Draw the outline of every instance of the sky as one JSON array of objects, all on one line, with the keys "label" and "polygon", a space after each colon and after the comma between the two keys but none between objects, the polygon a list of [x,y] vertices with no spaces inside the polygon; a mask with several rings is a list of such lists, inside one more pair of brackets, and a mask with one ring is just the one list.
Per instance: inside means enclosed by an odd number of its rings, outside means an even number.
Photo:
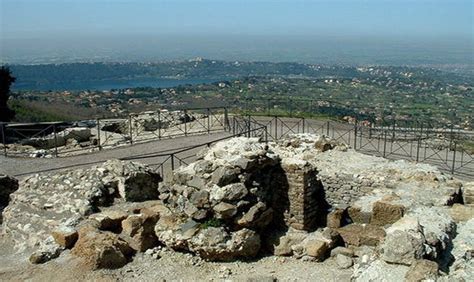
[{"label": "sky", "polygon": [[473,1],[469,0],[342,0],[322,1],[284,0],[156,0],[1,0],[2,35],[8,38],[23,38],[54,35],[94,33],[99,34],[115,34],[139,32],[148,33],[200,33],[267,34],[334,34],[343,36],[347,34],[364,35],[447,36],[473,36]]},{"label": "sky", "polygon": [[[335,39],[362,38],[369,40],[397,39],[428,44],[443,43],[452,40],[463,42],[464,47],[472,47],[474,33],[473,16],[474,18],[473,0],[305,0],[124,0],[0,0],[0,42],[3,56],[8,56],[12,48],[16,49],[14,42],[30,42],[27,40],[55,40],[84,39],[84,42],[105,42],[107,38],[131,36],[160,36],[164,38],[207,38],[211,41],[222,36],[229,36],[253,38],[258,37],[267,37],[284,38],[322,36]],[[181,44],[176,40],[175,45]]]}]

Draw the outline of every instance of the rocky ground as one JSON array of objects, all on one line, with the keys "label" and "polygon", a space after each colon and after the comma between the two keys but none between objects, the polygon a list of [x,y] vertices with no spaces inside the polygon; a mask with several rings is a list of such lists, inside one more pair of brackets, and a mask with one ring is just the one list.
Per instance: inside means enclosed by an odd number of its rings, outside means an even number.
[{"label": "rocky ground", "polygon": [[474,266],[474,184],[445,176],[432,166],[401,161],[391,161],[358,153],[324,136],[302,134],[289,137],[276,143],[263,143],[254,138],[236,138],[221,142],[198,154],[197,161],[176,170],[165,183],[154,170],[142,164],[112,160],[95,167],[27,177],[19,182],[10,177],[0,177],[0,189],[4,208],[0,249],[0,280],[7,280],[162,280],[221,280],[244,281],[306,280],[343,281],[468,281],[473,280]]}]

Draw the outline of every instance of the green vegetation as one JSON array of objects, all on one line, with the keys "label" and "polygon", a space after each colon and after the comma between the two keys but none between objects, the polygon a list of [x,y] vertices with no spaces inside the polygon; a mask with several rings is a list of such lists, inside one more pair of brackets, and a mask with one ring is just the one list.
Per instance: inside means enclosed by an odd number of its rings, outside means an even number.
[{"label": "green vegetation", "polygon": [[223,226],[223,222],[219,219],[215,218],[212,218],[208,220],[201,224],[201,228],[204,229],[206,229],[210,227],[219,227]]},{"label": "green vegetation", "polygon": [[13,121],[18,122],[38,122],[61,121],[73,121],[75,120],[88,119],[96,113],[84,108],[77,108],[69,104],[57,104],[53,105],[48,103],[35,101],[21,100],[13,100],[9,102],[10,107],[17,113]]},{"label": "green vegetation", "polygon": [[[133,112],[166,108],[230,106],[233,111],[261,115],[270,115],[346,119],[353,118],[379,124],[392,124],[395,119],[398,127],[411,123],[424,123],[431,127],[451,127],[472,129],[473,125],[474,100],[473,79],[469,74],[461,75],[430,68],[381,66],[374,67],[326,66],[291,63],[229,62],[202,60],[149,64],[126,63],[122,64],[76,64],[29,66],[15,66],[14,70],[23,75],[23,81],[46,82],[56,79],[61,81],[118,78],[132,81],[138,77],[174,77],[179,78],[200,77],[230,77],[215,83],[161,88],[141,87],[126,89],[113,89],[106,91],[85,90],[81,91],[17,91],[13,96],[17,100],[54,105],[69,105],[75,109],[60,114],[69,118],[71,111],[76,116],[87,118],[118,116]],[[59,109],[50,113],[59,113]]]}]

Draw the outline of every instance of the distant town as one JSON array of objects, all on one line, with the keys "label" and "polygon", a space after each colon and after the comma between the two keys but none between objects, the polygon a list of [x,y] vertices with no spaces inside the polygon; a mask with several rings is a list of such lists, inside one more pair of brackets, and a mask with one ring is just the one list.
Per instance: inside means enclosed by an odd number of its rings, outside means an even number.
[{"label": "distant town", "polygon": [[[41,65],[32,66],[20,65],[12,66],[13,75],[18,77],[18,86],[30,85],[44,88],[54,83],[66,88],[70,85],[84,85],[84,90],[51,90],[45,91],[21,89],[13,92],[11,104],[17,110],[17,121],[66,120],[121,116],[133,112],[163,108],[207,107],[231,105],[236,110],[265,114],[312,115],[336,118],[356,118],[372,122],[385,118],[395,118],[399,120],[433,122],[458,128],[468,129],[473,127],[474,97],[472,80],[469,74],[461,74],[429,68],[390,66],[332,66],[289,63],[241,62],[216,61],[197,58],[189,61],[148,64],[140,63],[112,63]],[[123,84],[134,80],[143,81],[144,86],[119,88],[104,90],[87,90],[87,84],[99,85],[102,80],[106,85]],[[175,87],[155,87],[164,78],[173,79]],[[207,83],[199,83],[199,78],[206,79]]]}]

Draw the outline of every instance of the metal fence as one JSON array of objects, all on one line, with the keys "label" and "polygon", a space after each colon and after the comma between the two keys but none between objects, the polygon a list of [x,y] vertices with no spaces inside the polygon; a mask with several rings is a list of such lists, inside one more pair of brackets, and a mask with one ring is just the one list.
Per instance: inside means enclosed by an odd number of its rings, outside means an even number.
[{"label": "metal fence", "polygon": [[172,112],[166,111],[149,112],[138,114],[131,114],[121,118],[88,120],[68,122],[16,123],[0,123],[0,145],[4,156],[12,156],[23,157],[27,156],[56,157],[87,153],[104,149],[127,145],[183,136],[188,136],[229,130],[228,109],[224,108],[198,108],[177,110]]},{"label": "metal fence", "polygon": [[467,110],[462,111],[454,109],[449,109],[437,108],[435,112],[431,112],[425,108],[415,106],[411,107],[395,108],[389,105],[385,106],[375,106],[370,104],[370,102],[363,106],[354,106],[361,104],[360,101],[308,98],[289,97],[283,98],[279,97],[248,97],[240,99],[234,103],[233,108],[234,112],[247,115],[247,114],[264,116],[297,117],[336,117],[340,119],[344,117],[354,117],[361,121],[365,120],[376,126],[390,126],[414,128],[415,127],[450,129],[452,127],[464,128],[468,130],[474,130],[474,115]]},{"label": "metal fence", "polygon": [[329,120],[320,120],[301,118],[247,116],[243,116],[242,120],[247,121],[247,124],[258,124],[266,127],[269,140],[277,140],[296,133],[311,133],[329,136],[337,141],[342,142],[363,153],[393,159],[404,159],[410,161],[426,163],[435,165],[442,171],[464,179],[474,179],[474,132],[455,129],[442,129],[418,127],[377,126],[370,126],[358,121],[351,123]]},{"label": "metal fence", "polygon": [[[267,142],[267,128],[263,125],[254,122],[248,123],[248,120],[243,120],[239,117],[234,116],[229,121],[229,125],[232,129],[232,134],[222,138],[216,139],[203,143],[187,147],[167,151],[155,152],[130,156],[129,157],[119,158],[120,160],[137,161],[145,164],[159,172],[165,180],[169,179],[172,175],[172,171],[181,166],[189,164],[197,159],[201,150],[208,148],[214,143],[236,137],[252,137],[259,138],[260,141]],[[104,161],[95,161],[93,162],[75,163],[68,166],[30,172],[13,175],[16,177],[20,177],[37,173],[47,173],[61,170],[93,166],[101,163]]]},{"label": "metal fence", "polygon": [[[387,117],[376,123],[354,120],[347,122],[299,117],[295,118],[278,116],[229,115],[227,108],[200,108],[178,110],[176,115],[171,115],[167,112],[161,111],[148,113],[152,118],[132,114],[120,119],[101,119],[68,123],[60,122],[29,124],[0,124],[0,132],[1,148],[5,156],[20,156],[31,155],[31,150],[22,151],[22,147],[15,144],[29,144],[36,142],[43,142],[39,144],[33,144],[47,149],[41,150],[52,156],[63,156],[152,141],[181,136],[187,136],[222,131],[232,132],[232,136],[257,136],[265,140],[277,140],[294,133],[312,133],[326,135],[338,141],[343,142],[360,152],[392,159],[404,159],[410,161],[433,164],[443,171],[464,179],[474,179],[474,132],[451,127],[447,128],[428,122],[406,122]],[[165,153],[160,160],[165,164],[160,167],[165,167],[168,162],[170,167],[190,161],[197,152],[197,148],[184,148],[171,155]],[[67,148],[68,139],[82,140],[81,131],[70,130],[71,127],[85,128],[92,131],[95,137],[79,142],[72,148]],[[144,155],[130,157],[149,161],[154,158]]]}]

